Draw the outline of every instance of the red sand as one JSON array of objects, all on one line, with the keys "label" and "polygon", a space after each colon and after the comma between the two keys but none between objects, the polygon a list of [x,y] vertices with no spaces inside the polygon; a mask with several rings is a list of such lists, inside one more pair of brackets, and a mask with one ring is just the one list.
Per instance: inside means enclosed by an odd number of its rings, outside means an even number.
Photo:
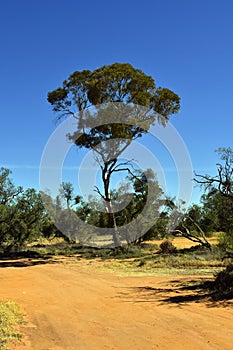
[{"label": "red sand", "polygon": [[[190,350],[205,350],[214,349],[229,350],[233,348],[233,311],[232,304],[214,304],[207,300],[197,300],[197,291],[180,289],[181,283],[199,277],[160,277],[156,276],[144,277],[119,277],[113,274],[96,272],[95,265],[88,265],[84,260],[73,264],[66,264],[58,263],[24,267],[8,267],[0,268],[0,299],[5,300],[13,300],[19,304],[26,314],[27,324],[19,328],[25,335],[21,343],[11,344],[11,349],[24,350],[113,350],[151,350],[155,349]],[[172,296],[187,297],[187,302],[181,303],[165,301]]]}]

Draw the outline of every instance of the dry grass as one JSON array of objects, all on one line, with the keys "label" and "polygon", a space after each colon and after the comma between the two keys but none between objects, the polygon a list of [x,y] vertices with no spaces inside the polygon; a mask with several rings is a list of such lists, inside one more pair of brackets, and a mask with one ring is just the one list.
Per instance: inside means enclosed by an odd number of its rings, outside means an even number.
[{"label": "dry grass", "polygon": [[[169,239],[173,244],[174,244],[177,249],[180,249],[189,248],[193,246],[198,245],[198,243],[195,243],[183,237],[177,237]],[[207,239],[211,245],[215,245],[218,244],[219,238],[219,233],[215,232],[212,237],[208,238]],[[147,243],[158,245],[160,245],[163,240],[152,240],[154,241],[150,241]]]},{"label": "dry grass", "polygon": [[0,350],[4,350],[8,349],[7,344],[8,342],[19,339],[23,336],[22,335],[15,331],[15,326],[22,323],[23,321],[23,314],[18,305],[11,301],[6,301],[8,302],[4,302],[0,303]]},{"label": "dry grass", "polygon": [[202,255],[194,254],[176,254],[172,255],[168,254],[164,255],[160,254],[152,254],[137,258],[113,259],[104,260],[100,258],[88,260],[88,264],[92,265],[95,268],[102,271],[107,271],[122,276],[162,276],[195,275],[212,275],[222,270],[225,266],[224,262],[216,258],[216,256],[207,252]]}]

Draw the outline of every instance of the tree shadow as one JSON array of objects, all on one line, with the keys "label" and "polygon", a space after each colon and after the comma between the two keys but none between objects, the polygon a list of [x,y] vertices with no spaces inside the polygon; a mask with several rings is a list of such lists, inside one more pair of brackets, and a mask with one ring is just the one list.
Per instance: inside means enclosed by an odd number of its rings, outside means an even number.
[{"label": "tree shadow", "polygon": [[56,263],[58,262],[54,260],[50,254],[46,255],[43,255],[39,253],[31,251],[24,251],[26,252],[12,253],[7,255],[5,254],[0,254],[0,268],[4,268],[13,267],[18,268],[36,266],[36,265],[51,264]]},{"label": "tree shadow", "polygon": [[232,306],[233,300],[233,293],[224,294],[220,295],[213,291],[212,287],[213,281],[197,278],[199,279],[187,281],[182,280],[171,280],[169,284],[173,287],[171,289],[170,287],[158,288],[151,286],[127,287],[128,291],[118,294],[120,298],[123,298],[125,302],[140,303],[156,303],[160,305],[166,304],[172,306],[182,307],[184,305],[192,303],[203,303],[207,307],[226,307],[230,305]]}]

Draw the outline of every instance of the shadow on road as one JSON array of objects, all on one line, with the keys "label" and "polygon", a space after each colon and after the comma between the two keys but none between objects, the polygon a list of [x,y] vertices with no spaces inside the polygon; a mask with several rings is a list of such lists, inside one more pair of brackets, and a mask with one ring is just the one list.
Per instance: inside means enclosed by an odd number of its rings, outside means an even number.
[{"label": "shadow on road", "polygon": [[233,295],[223,295],[225,296],[218,295],[211,290],[212,281],[199,278],[195,280],[185,281],[181,279],[179,280],[171,280],[168,287],[159,288],[151,286],[130,287],[126,288],[126,291],[118,294],[118,297],[122,299],[126,302],[139,303],[157,303],[160,305],[169,304],[167,305],[181,306],[190,303],[198,303],[202,302],[208,307],[221,307],[226,306],[233,305]]},{"label": "shadow on road", "polygon": [[19,268],[47,264],[58,263],[50,256],[52,255],[45,256],[35,252],[26,251],[28,252],[14,253],[7,256],[2,254],[1,256],[0,254],[0,268],[15,267]]}]

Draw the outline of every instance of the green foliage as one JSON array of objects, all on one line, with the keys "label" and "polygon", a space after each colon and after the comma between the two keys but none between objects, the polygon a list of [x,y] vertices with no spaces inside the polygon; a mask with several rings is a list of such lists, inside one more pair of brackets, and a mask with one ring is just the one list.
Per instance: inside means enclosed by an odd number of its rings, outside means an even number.
[{"label": "green foliage", "polygon": [[[111,65],[101,67],[91,72],[86,70],[79,72],[77,71],[71,74],[68,79],[63,82],[63,86],[53,91],[48,93],[48,102],[53,106],[53,110],[57,113],[59,119],[67,115],[76,117],[77,123],[77,133],[70,135],[70,139],[74,141],[77,146],[92,149],[101,143],[118,138],[124,139],[123,146],[119,140],[115,142],[115,153],[113,157],[117,159],[125,145],[128,146],[130,141],[142,136],[156,120],[164,125],[172,114],[178,113],[180,106],[180,99],[178,95],[166,88],[160,88],[156,89],[155,83],[152,77],[148,76],[140,70],[135,68],[129,64],[124,64],[116,63]],[[108,161],[110,167],[113,163],[113,159],[109,159],[106,153],[106,147],[102,146],[98,153],[106,165]],[[138,115],[135,117],[135,110],[130,103],[148,107],[148,112],[137,110]],[[120,106],[100,105],[111,102],[120,102],[126,105],[123,111]],[[97,106],[94,112],[86,110],[88,106]],[[111,116],[115,119],[117,114],[117,118],[116,123],[109,122]],[[140,122],[141,127],[135,124],[135,121]],[[158,113],[163,114],[158,117]],[[98,120],[100,121],[100,125],[98,126]],[[79,115],[75,114],[80,111]],[[122,123],[118,120],[121,119]]]},{"label": "green foliage", "polygon": [[220,161],[217,165],[217,176],[203,175],[196,175],[195,181],[203,187],[204,187],[206,193],[202,197],[202,202],[203,206],[202,211],[202,225],[205,231],[222,231],[220,238],[220,245],[226,249],[232,249],[233,218],[233,151],[230,147],[226,148],[217,148],[216,152],[219,154]]},{"label": "green foliage", "polygon": [[233,201],[231,197],[225,196],[223,194],[216,192],[216,193],[212,191],[202,196],[203,210],[203,215],[202,224],[206,231],[222,231],[229,232],[233,230]]},{"label": "green foliage", "polygon": [[220,232],[219,235],[219,243],[221,247],[225,250],[229,250],[233,251],[233,231],[229,231],[227,232]]},{"label": "green foliage", "polygon": [[113,248],[115,249],[107,248],[102,248],[102,249],[87,247],[83,247],[78,251],[79,255],[87,259],[91,259],[100,258],[103,260],[116,259],[118,260],[123,259],[137,258],[142,256],[144,253],[141,246],[129,245],[125,246],[124,246]]},{"label": "green foliage", "polygon": [[197,224],[201,226],[202,222],[203,215],[201,206],[194,204],[188,210],[186,215],[184,219],[184,223],[187,228],[191,231],[196,231],[197,229],[196,225],[194,224]]},{"label": "green foliage", "polygon": [[7,169],[2,168],[0,171],[0,248],[2,248],[4,252],[9,252],[14,249],[15,250],[20,249],[27,243],[31,242],[41,235],[41,232],[45,216],[46,216],[40,196],[34,189],[28,189],[24,191],[21,187],[15,187],[9,176],[11,172]]},{"label": "green foliage", "polygon": [[53,107],[54,111],[59,113],[59,117],[67,115],[71,115],[77,111],[85,110],[88,106],[112,102],[117,102],[132,103],[144,106],[149,106],[159,113],[166,117],[179,111],[180,99],[178,95],[166,88],[156,88],[155,83],[152,77],[148,76],[140,70],[127,63],[115,63],[108,66],[103,66],[91,72],[89,70],[77,71],[71,74],[63,83],[62,87],[48,93],[48,101]]},{"label": "green foliage", "polygon": [[[153,193],[153,199],[147,213],[147,218],[145,221],[150,219],[152,222],[156,222],[156,217],[159,217],[159,212],[162,205],[161,197],[163,193],[159,185],[155,175],[151,169],[147,169],[145,172],[137,171],[135,176],[132,175],[128,177],[128,183],[124,182],[119,186],[118,191],[111,191],[112,202],[114,206],[116,223],[118,227],[125,225],[135,219],[142,211],[147,200],[148,190],[148,185],[150,182],[151,190]],[[88,202],[84,201],[81,196],[75,196],[72,191],[72,194],[69,199],[70,203],[75,203],[70,206],[69,211],[67,210],[66,201],[63,204],[64,194],[62,189],[58,198],[54,201],[49,195],[43,194],[43,197],[50,209],[51,217],[56,216],[56,221],[60,229],[63,225],[70,226],[71,235],[72,237],[72,221],[68,225],[67,221],[68,213],[72,211],[74,213],[83,221],[88,224],[97,227],[109,227],[108,214],[105,210],[105,201],[97,196],[89,196]],[[129,243],[139,241],[136,234],[134,238],[134,232],[130,232],[130,237],[127,233],[121,237],[122,241],[126,241]],[[52,237],[53,228],[48,223],[46,227],[47,237],[51,234]],[[163,228],[165,232],[165,223],[162,225],[163,218],[160,223],[155,229]],[[125,207],[124,203],[130,195],[130,202]],[[143,215],[139,224],[143,226],[145,224]],[[149,233],[142,237],[142,240],[148,239]],[[77,237],[77,238],[81,244],[79,231]],[[84,235],[88,236],[88,226]],[[74,236],[74,241],[76,240]]]}]

